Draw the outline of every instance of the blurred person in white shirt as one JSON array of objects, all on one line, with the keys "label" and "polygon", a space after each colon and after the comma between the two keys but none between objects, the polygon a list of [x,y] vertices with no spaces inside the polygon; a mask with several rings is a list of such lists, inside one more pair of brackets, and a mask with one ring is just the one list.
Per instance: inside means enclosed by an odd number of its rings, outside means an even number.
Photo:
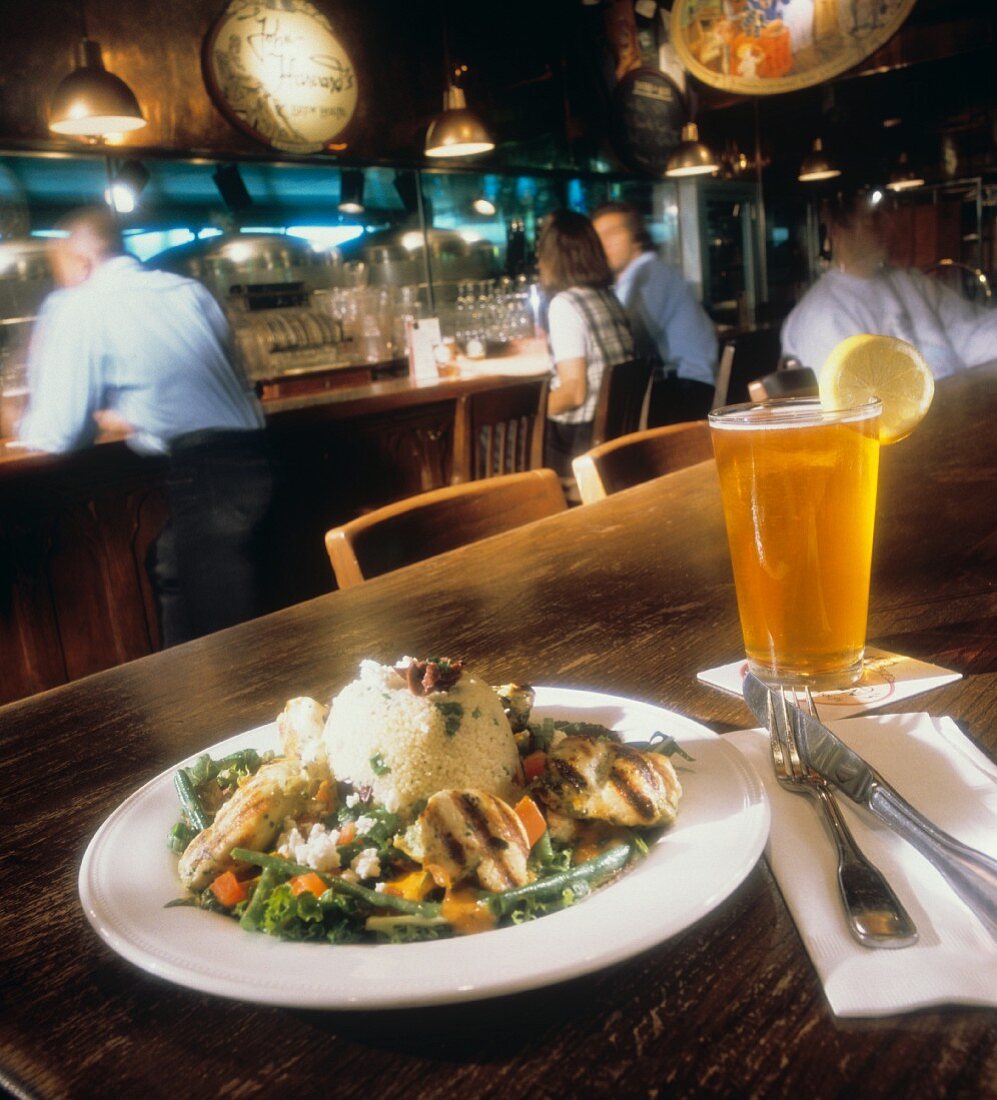
[{"label": "blurred person in white shirt", "polygon": [[848,336],[867,333],[896,337],[917,346],[937,379],[997,358],[997,310],[977,305],[915,269],[891,266],[889,260],[895,227],[893,200],[888,191],[861,187],[841,192],[828,202],[824,212],[831,253],[831,268],[810,288],[784,321],[781,334],[783,354],[818,372],[834,347]]}]

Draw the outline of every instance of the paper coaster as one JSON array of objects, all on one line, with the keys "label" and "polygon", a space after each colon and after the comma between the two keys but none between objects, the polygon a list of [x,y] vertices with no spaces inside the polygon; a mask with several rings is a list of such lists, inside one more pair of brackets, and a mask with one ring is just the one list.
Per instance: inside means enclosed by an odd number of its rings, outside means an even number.
[{"label": "paper coaster", "polygon": [[[867,646],[862,675],[860,682],[848,689],[813,693],[820,708],[827,708],[823,715],[830,719],[847,718],[909,697],[960,679],[962,674],[920,660]],[[711,686],[741,696],[743,679],[747,672],[747,661],[743,659],[698,673],[697,679]]]}]

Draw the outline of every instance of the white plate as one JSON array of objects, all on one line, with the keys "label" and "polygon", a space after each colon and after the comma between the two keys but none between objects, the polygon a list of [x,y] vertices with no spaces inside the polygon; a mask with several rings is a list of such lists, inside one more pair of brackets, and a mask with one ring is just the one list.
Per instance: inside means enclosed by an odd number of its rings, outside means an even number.
[{"label": "white plate", "polygon": [[[736,749],[704,727],[661,708],[620,697],[583,691],[537,687],[534,715],[599,722],[620,731],[626,739],[646,739],[657,730],[673,735],[696,761],[673,757],[685,790],[676,824],[657,841],[646,859],[612,885],[575,906],[523,925],[461,938],[400,945],[335,945],[287,942],[243,930],[228,917],[192,908],[164,908],[165,903],[183,894],[165,837],[179,813],[171,769],[145,785],[109,816],[88,846],[80,871],[79,889],[84,911],[96,931],[115,952],[153,975],[200,991],[257,1003],[328,1009],[381,1009],[466,1001],[539,987],[591,972],[630,957],[681,932],[724,901],[755,866],[768,836],[770,809],[759,777]],[[229,739],[206,750],[216,757],[245,747],[278,748],[276,729],[272,724]]]}]

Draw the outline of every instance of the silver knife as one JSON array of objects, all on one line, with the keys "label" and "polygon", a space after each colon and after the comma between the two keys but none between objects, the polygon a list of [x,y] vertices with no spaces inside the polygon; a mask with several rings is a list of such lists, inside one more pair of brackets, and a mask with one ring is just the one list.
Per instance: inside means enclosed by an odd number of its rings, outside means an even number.
[{"label": "silver knife", "polygon": [[[997,861],[955,839],[932,823],[911,806],[882,776],[816,718],[792,706],[790,711],[801,754],[809,765],[837,787],[854,802],[867,808],[928,859],[985,925],[992,936],[997,940]],[[750,672],[743,684],[743,697],[761,724],[767,726],[770,690]]]}]

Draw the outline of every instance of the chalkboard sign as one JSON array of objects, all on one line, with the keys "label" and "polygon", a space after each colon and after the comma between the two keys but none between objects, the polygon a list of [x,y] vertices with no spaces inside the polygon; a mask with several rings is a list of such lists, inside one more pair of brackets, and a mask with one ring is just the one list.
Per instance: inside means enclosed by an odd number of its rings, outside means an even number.
[{"label": "chalkboard sign", "polygon": [[676,84],[661,72],[647,68],[637,68],[625,74],[614,91],[613,141],[618,155],[625,165],[633,171],[659,178],[664,172],[669,156],[680,142],[682,126],[686,120],[686,111],[682,95]]}]

